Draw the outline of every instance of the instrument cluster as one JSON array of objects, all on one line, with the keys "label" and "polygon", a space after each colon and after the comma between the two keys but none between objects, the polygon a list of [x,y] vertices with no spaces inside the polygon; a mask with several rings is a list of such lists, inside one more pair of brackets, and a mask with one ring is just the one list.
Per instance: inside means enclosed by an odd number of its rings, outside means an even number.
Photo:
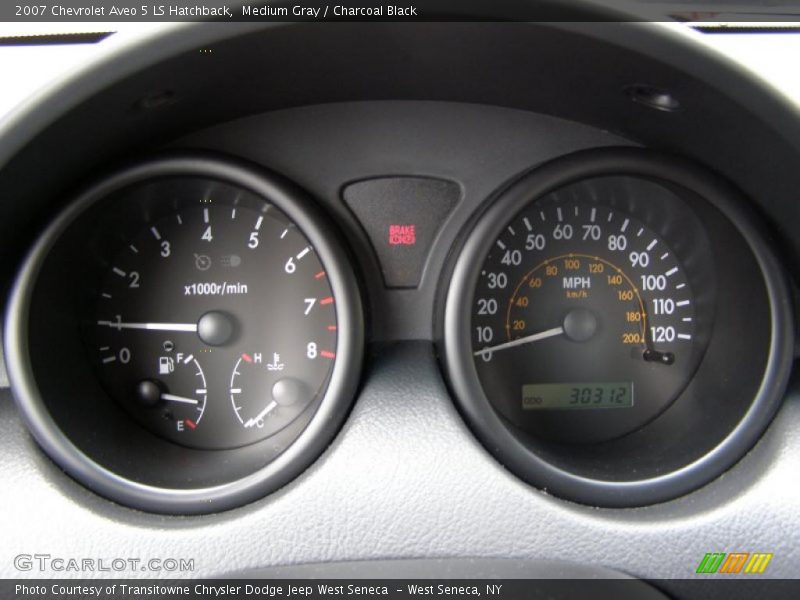
[{"label": "instrument cluster", "polygon": [[[300,186],[267,169],[221,155],[177,154],[138,162],[106,176],[69,201],[31,251],[18,277],[6,321],[6,353],[14,395],[36,439],[54,460],[82,483],[121,503],[168,514],[212,512],[243,504],[278,489],[312,463],[337,434],[361,382],[366,331],[363,291],[347,233]],[[729,467],[754,443],[778,407],[789,372],[791,319],[783,275],[746,201],[729,184],[691,164],[642,149],[614,148],[579,152],[531,168],[486,199],[461,233],[439,282],[439,311],[430,327],[453,398],[471,429],[501,463],[532,484],[566,498],[595,505],[626,506],[659,502],[698,487]],[[427,194],[448,196],[439,220],[457,205],[458,186],[451,181],[407,178],[390,194],[371,178],[345,190],[342,198],[359,220],[385,222],[390,246],[377,253],[410,253],[420,262],[435,240],[438,223],[411,225],[402,213]],[[400,261],[400,268],[383,270],[384,284],[414,288],[422,271]],[[409,200],[374,212],[361,200],[408,191]]]}]

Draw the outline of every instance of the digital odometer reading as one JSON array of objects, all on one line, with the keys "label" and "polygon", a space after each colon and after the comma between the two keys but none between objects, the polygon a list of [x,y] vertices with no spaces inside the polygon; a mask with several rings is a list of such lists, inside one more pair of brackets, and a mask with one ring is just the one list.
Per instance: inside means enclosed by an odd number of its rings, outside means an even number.
[{"label": "digital odometer reading", "polygon": [[527,384],[522,386],[522,409],[527,410],[552,409],[592,409],[615,408],[629,408],[634,405],[633,390],[633,382],[614,382],[610,383],[563,383],[541,384]]}]

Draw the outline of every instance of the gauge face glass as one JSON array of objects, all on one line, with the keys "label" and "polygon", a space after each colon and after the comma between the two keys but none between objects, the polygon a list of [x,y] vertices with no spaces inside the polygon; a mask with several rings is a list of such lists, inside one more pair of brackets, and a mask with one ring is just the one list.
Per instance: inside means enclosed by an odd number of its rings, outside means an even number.
[{"label": "gauge face glass", "polygon": [[663,411],[681,393],[696,369],[704,348],[710,319],[696,303],[694,285],[678,252],[654,227],[628,209],[612,205],[611,199],[574,190],[551,194],[531,204],[501,228],[483,262],[473,300],[472,352],[479,379],[490,402],[508,421],[546,438],[572,442],[595,442],[613,439],[640,427]]},{"label": "gauge face glass", "polygon": [[171,209],[157,211],[129,234],[121,232],[115,249],[104,258],[91,315],[86,318],[87,348],[108,393],[145,428],[171,441],[195,448],[232,448],[262,440],[286,427],[324,393],[335,360],[337,325],[333,293],[320,258],[301,230],[275,206],[240,190],[220,188],[215,193],[169,198]]}]

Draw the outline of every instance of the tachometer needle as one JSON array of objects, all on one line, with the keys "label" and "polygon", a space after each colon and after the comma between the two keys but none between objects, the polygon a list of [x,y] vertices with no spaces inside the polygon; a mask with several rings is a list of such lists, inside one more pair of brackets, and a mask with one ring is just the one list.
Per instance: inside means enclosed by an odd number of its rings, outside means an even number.
[{"label": "tachometer needle", "polygon": [[550,329],[494,346],[485,348],[474,352],[474,356],[480,356],[502,350],[538,341],[552,337],[564,334],[564,326],[560,326]]},{"label": "tachometer needle", "polygon": [[96,323],[100,326],[106,326],[120,330],[125,329],[134,329],[183,332],[197,332],[198,328],[197,323],[183,324],[185,323],[128,323],[117,321],[100,320]]},{"label": "tachometer needle", "polygon": [[173,402],[183,403],[196,405],[199,403],[198,400],[175,395],[166,393],[161,393],[161,399]]},{"label": "tachometer needle", "polygon": [[255,417],[250,419],[244,423],[244,427],[249,428],[255,425],[260,421],[272,410],[277,406],[277,402],[272,401]]}]

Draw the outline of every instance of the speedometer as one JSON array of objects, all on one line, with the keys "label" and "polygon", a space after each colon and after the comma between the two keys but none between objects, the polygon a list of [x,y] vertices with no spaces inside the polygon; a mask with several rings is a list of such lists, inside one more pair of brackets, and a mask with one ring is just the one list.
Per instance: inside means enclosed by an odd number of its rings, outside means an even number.
[{"label": "speedometer", "polygon": [[730,466],[754,443],[778,406],[791,364],[791,322],[781,270],[761,236],[759,222],[735,188],[694,165],[645,150],[628,148],[579,152],[534,169],[488,200],[482,213],[476,215],[456,254],[444,304],[442,354],[450,387],[468,423],[491,452],[509,469],[546,491],[595,505],[632,506],[670,499],[703,484]]},{"label": "speedometer", "polygon": [[692,286],[674,249],[659,235],[623,208],[604,205],[605,194],[592,203],[575,200],[584,194],[578,188],[571,194],[556,194],[534,204],[515,217],[500,233],[482,265],[473,305],[473,354],[484,389],[505,416],[547,436],[569,441],[590,442],[613,438],[642,424],[663,410],[687,384],[705,345],[696,335],[697,325]]}]

